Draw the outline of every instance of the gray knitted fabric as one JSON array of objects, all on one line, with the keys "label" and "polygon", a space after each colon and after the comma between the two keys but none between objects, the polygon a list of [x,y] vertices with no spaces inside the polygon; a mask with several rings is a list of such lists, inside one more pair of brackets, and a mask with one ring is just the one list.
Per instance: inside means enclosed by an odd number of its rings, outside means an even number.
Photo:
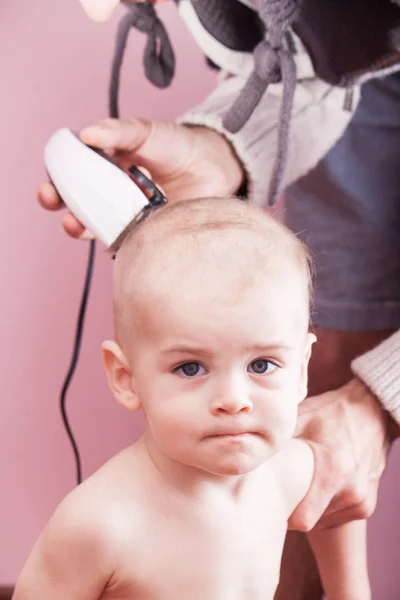
[{"label": "gray knitted fabric", "polygon": [[[276,201],[284,172],[288,147],[289,129],[293,99],[296,83],[296,68],[292,53],[284,46],[286,32],[298,15],[297,0],[262,0],[258,17],[264,30],[264,36],[254,49],[255,68],[237,99],[227,113],[223,121],[224,127],[230,132],[235,133],[244,126],[265,93],[270,83],[283,82],[283,95],[278,132],[278,142],[276,159],[271,178],[268,198],[271,205]],[[118,116],[118,92],[122,62],[130,29],[135,28],[149,35],[144,54],[144,65],[147,78],[158,87],[167,87],[173,78],[175,67],[175,57],[166,30],[158,18],[153,5],[148,2],[136,4],[124,2],[128,11],[119,24],[110,87],[110,115]],[[224,28],[224,14],[229,14],[223,0],[197,0],[193,2],[194,8],[203,13],[202,17],[217,21],[216,25]],[[254,35],[261,37],[261,28],[256,21]],[[240,11],[249,10],[241,6]],[[254,12],[250,11],[253,19]]]},{"label": "gray knitted fabric", "polygon": [[265,32],[265,26],[258,12],[239,0],[191,0],[192,7],[203,28],[225,47],[236,52],[241,52],[252,53],[259,42],[264,38]]},{"label": "gray knitted fabric", "polygon": [[[278,134],[278,151],[270,184],[269,199],[271,204],[276,200],[284,170],[287,151],[292,102],[295,88],[295,67],[288,43],[288,33],[291,29],[299,36],[310,57],[317,76],[333,85],[351,86],[368,77],[374,77],[400,70],[400,0],[281,0],[258,0],[260,7],[259,14],[237,0],[191,0],[192,6],[206,31],[226,47],[235,51],[254,52],[255,68],[242,92],[226,115],[224,123],[227,130],[236,132],[243,126],[261,99],[270,83],[282,80],[284,90]],[[169,85],[174,73],[175,59],[166,31],[158,19],[153,6],[148,3],[134,4],[125,2],[128,12],[119,28],[110,91],[110,104],[111,114],[117,114],[117,95],[120,73],[128,32],[132,26],[145,32],[149,35],[144,58],[146,76],[156,85],[163,87]]]},{"label": "gray knitted fabric", "polygon": [[237,132],[248,120],[268,88],[269,84],[282,80],[283,86],[283,96],[281,108],[278,135],[277,153],[269,187],[268,199],[270,206],[276,202],[284,172],[288,147],[289,130],[293,100],[296,83],[296,69],[294,60],[291,52],[283,47],[286,31],[294,21],[298,13],[296,0],[263,0],[259,13],[265,25],[265,37],[257,46],[254,51],[254,57],[255,67],[239,96],[225,117],[223,123],[224,127],[232,133]]},{"label": "gray knitted fabric", "polygon": [[121,69],[129,32],[133,28],[147,34],[147,41],[144,52],[143,61],[145,73],[150,82],[161,88],[169,87],[175,72],[175,55],[166,30],[156,13],[153,5],[148,2],[136,4],[124,2],[127,12],[121,20],[118,27],[115,51],[112,68],[109,93],[109,114],[113,117],[117,117],[119,113],[118,106],[118,94],[120,82]]}]

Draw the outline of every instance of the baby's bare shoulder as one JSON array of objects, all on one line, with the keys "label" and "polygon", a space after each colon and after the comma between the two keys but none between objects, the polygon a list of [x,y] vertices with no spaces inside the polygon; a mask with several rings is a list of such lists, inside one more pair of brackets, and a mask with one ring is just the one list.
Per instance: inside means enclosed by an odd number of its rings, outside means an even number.
[{"label": "baby's bare shoulder", "polygon": [[134,525],[136,519],[139,520],[139,512],[141,508],[140,479],[135,472],[135,465],[134,452],[129,447],[113,457],[75,489],[62,501],[53,518],[57,521],[59,527],[63,526],[68,527],[71,533],[75,532],[75,536],[94,536],[98,544],[104,544],[108,546],[112,540],[117,541],[122,531],[126,531],[130,524]]}]

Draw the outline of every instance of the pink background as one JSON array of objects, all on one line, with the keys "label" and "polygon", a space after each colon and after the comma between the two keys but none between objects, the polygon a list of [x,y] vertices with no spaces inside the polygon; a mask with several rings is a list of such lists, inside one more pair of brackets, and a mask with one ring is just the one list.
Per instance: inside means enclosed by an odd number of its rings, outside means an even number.
[{"label": "pink background", "polygon": [[[87,243],[71,241],[60,229],[60,216],[41,211],[35,200],[36,186],[45,177],[41,151],[47,138],[59,127],[68,126],[77,129],[106,116],[109,69],[117,19],[105,25],[95,25],[85,18],[78,1],[22,0],[0,3],[1,134],[0,161],[3,212],[0,221],[2,248],[0,255],[0,279],[3,283],[0,296],[1,334],[0,377],[2,389],[0,399],[0,586],[14,583],[37,535],[61,499],[74,485],[74,459],[59,415],[59,392],[70,358],[88,251]],[[69,415],[80,447],[85,477],[117,450],[130,443],[140,430],[140,419],[123,412],[112,400],[103,373],[100,356],[100,343],[112,335],[110,286],[111,261],[99,247],[79,367],[69,393]],[[205,67],[204,61],[171,5],[160,8],[177,52],[177,72],[173,87],[161,92],[145,82],[141,64],[142,35],[133,35],[124,67],[122,90],[122,115],[162,119],[172,119],[202,98],[214,86],[215,74]],[[400,582],[396,557],[400,540],[400,525],[395,508],[400,494],[400,456],[398,448],[393,452],[381,491],[379,507],[371,522],[369,554],[374,597],[380,600],[394,600],[400,596]]]}]

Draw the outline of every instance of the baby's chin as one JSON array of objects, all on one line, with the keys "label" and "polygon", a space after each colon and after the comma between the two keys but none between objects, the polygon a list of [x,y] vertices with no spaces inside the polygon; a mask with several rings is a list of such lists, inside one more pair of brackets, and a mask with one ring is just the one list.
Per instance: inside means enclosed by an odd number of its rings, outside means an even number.
[{"label": "baby's chin", "polygon": [[227,460],[222,463],[215,463],[203,469],[213,475],[220,477],[234,477],[243,476],[250,473],[265,463],[268,457],[264,456],[259,456],[255,457],[246,457],[235,459]]}]

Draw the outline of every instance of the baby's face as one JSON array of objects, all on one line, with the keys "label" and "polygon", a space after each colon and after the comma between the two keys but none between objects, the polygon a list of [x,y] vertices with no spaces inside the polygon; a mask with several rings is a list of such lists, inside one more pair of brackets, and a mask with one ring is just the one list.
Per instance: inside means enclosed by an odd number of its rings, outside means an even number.
[{"label": "baby's face", "polygon": [[186,294],[183,287],[158,296],[155,310],[147,312],[140,327],[136,327],[129,352],[133,384],[147,418],[148,432],[153,446],[163,457],[218,475],[239,475],[254,469],[280,449],[292,437],[296,422],[298,405],[306,393],[307,365],[313,336],[307,333],[307,310],[304,286],[298,277],[289,277],[277,273],[262,281],[253,283],[239,294],[237,289],[230,294],[228,290],[211,293],[204,285]]}]

